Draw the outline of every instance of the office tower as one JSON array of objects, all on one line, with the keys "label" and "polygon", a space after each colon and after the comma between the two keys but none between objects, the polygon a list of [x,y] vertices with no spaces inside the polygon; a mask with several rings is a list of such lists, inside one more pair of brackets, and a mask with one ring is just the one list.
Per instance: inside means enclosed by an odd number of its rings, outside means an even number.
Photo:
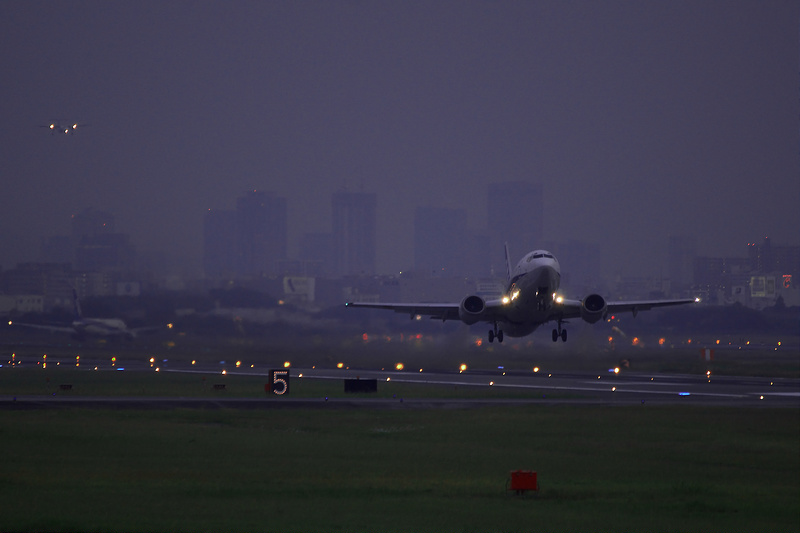
[{"label": "office tower", "polygon": [[245,276],[275,275],[276,271],[276,262],[285,260],[287,256],[287,200],[272,193],[254,190],[237,199],[236,214],[236,243],[238,255],[238,273]]},{"label": "office tower", "polygon": [[467,218],[465,209],[453,209],[429,207],[417,207],[415,211],[414,226],[414,262],[415,270],[427,276],[452,277],[479,273],[467,272],[468,234],[465,225]]},{"label": "office tower", "polygon": [[669,276],[673,290],[680,290],[688,288],[692,285],[694,274],[694,261],[697,254],[696,236],[692,235],[670,235],[668,243],[668,262]]},{"label": "office tower", "polygon": [[376,195],[371,193],[339,191],[332,195],[332,215],[334,250],[336,257],[336,273],[340,275],[367,274],[375,274],[376,228]]},{"label": "office tower", "polygon": [[524,254],[538,248],[542,248],[543,204],[542,185],[520,181],[513,181],[490,184],[488,191],[488,200],[487,204],[488,218],[487,228],[490,241],[489,250],[491,265],[495,275],[505,275],[504,243],[508,243],[513,264]]},{"label": "office tower", "polygon": [[232,210],[216,210],[210,209],[205,213],[203,222],[204,235],[203,264],[205,275],[212,278],[232,278],[237,273],[238,253],[235,236],[236,232],[236,212]]}]

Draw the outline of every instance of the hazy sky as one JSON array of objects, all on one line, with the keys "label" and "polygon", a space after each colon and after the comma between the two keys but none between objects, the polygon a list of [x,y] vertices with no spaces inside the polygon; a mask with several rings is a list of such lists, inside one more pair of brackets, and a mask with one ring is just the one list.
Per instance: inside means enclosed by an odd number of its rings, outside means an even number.
[{"label": "hazy sky", "polygon": [[[37,257],[41,237],[69,233],[70,215],[90,206],[115,213],[119,232],[128,232],[140,250],[157,249],[180,255],[200,268],[203,212],[209,208],[234,208],[236,197],[251,189],[274,191],[289,200],[290,254],[304,231],[329,231],[331,193],[343,187],[378,193],[378,270],[392,273],[413,264],[413,212],[416,205],[471,209],[470,228],[485,229],[487,186],[496,181],[525,180],[543,183],[545,240],[577,239],[598,243],[627,274],[634,264],[655,275],[665,262],[669,234],[695,233],[702,255],[744,256],[746,243],[769,235],[777,244],[800,244],[800,43],[800,4],[795,1],[473,1],[41,2],[4,0],[0,2],[0,144],[2,151],[0,262],[4,269]],[[73,136],[52,136],[40,126],[57,119],[89,124]]]}]

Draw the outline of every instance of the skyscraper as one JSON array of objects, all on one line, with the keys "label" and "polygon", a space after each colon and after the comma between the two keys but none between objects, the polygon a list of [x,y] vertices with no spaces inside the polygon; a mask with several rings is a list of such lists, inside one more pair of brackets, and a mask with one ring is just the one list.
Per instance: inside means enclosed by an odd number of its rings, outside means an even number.
[{"label": "skyscraper", "polygon": [[237,242],[239,263],[238,268],[240,274],[247,276],[257,276],[276,273],[276,262],[287,258],[287,206],[286,199],[267,192],[254,190],[237,199]]},{"label": "skyscraper", "polygon": [[376,232],[376,195],[372,193],[339,191],[332,194],[332,218],[334,247],[336,256],[336,273],[340,275],[363,274],[374,274],[375,270]]},{"label": "skyscraper", "polygon": [[692,284],[694,276],[694,270],[695,258],[697,254],[697,240],[695,235],[670,235],[668,242],[668,272],[673,290],[680,290],[689,288]]},{"label": "skyscraper", "polygon": [[256,276],[273,275],[277,273],[277,264],[287,258],[287,206],[286,199],[273,194],[260,191],[252,191],[237,199],[236,210],[208,210],[204,219],[204,269],[207,276],[214,277],[239,275],[240,276]]},{"label": "skyscraper", "polygon": [[428,276],[437,276],[450,277],[468,274],[466,270],[466,257],[469,245],[465,225],[467,218],[465,209],[453,209],[429,207],[417,207],[415,211],[414,226],[414,265],[416,270]]},{"label": "skyscraper", "polygon": [[206,276],[213,278],[232,278],[237,272],[238,253],[236,243],[236,212],[232,210],[221,210],[209,209],[204,216],[204,234],[203,267]]},{"label": "skyscraper", "polygon": [[505,273],[504,243],[508,242],[513,263],[529,251],[542,247],[543,205],[542,185],[520,181],[513,181],[490,184],[488,191],[488,200],[487,204],[488,216],[489,251],[493,272],[498,275]]}]

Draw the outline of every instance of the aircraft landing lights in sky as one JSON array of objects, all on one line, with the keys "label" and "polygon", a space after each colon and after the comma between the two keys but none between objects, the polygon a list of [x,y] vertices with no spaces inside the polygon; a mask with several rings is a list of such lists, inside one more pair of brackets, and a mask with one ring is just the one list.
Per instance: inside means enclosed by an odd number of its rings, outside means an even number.
[{"label": "aircraft landing lights in sky", "polygon": [[48,128],[52,134],[60,133],[65,135],[74,134],[79,127],[85,126],[85,124],[74,123],[69,123],[62,121],[56,121],[40,127]]}]

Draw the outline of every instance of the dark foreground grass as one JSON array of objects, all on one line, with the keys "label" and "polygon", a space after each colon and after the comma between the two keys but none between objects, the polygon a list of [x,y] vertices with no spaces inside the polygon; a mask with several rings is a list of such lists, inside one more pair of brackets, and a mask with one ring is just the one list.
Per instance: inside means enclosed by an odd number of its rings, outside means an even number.
[{"label": "dark foreground grass", "polygon": [[[530,531],[535,530],[654,531],[800,531],[800,420],[796,409],[750,409],[678,406],[672,407],[529,406],[454,410],[183,410],[146,412],[93,410],[0,411],[0,530],[46,531]],[[537,496],[518,497],[505,491],[511,469],[538,470],[541,489]]]}]

